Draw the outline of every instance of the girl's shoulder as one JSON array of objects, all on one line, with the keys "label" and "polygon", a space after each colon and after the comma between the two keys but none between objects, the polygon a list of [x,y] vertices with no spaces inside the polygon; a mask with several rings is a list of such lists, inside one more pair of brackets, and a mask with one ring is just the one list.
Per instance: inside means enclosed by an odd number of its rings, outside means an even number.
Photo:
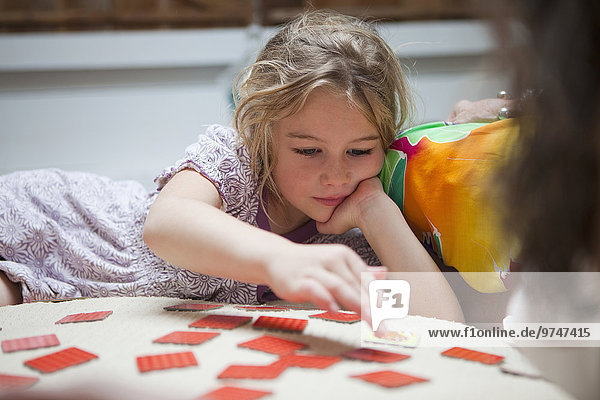
[{"label": "girl's shoulder", "polygon": [[200,145],[213,151],[223,151],[232,153],[243,162],[248,162],[248,153],[246,148],[242,143],[236,130],[231,127],[218,124],[214,124],[208,126],[205,132],[200,134],[198,137],[198,142],[191,146]]},{"label": "girl's shoulder", "polygon": [[215,138],[219,138],[227,140],[237,139],[237,132],[234,128],[227,126],[219,124],[212,124],[207,127],[205,133],[199,135],[202,136],[206,136]]}]

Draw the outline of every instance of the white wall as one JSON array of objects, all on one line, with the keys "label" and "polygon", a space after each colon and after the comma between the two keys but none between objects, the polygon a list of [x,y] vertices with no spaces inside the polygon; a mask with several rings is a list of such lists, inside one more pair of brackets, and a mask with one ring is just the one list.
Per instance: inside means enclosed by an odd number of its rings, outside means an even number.
[{"label": "white wall", "polygon": [[[210,123],[229,123],[231,116],[230,90],[232,78],[239,69],[250,61],[273,30],[252,27],[247,29],[221,29],[177,31],[26,34],[0,35],[0,174],[22,169],[52,167],[93,172],[119,179],[137,179],[150,189],[155,175],[182,155],[184,149]],[[402,59],[411,66],[409,76],[417,94],[418,113],[415,122],[443,119],[456,101],[463,98],[476,99],[495,95],[498,90],[506,87],[506,79],[495,71],[489,57],[495,50],[485,25],[475,22],[450,21],[437,23],[399,23],[382,25],[381,32]]]}]

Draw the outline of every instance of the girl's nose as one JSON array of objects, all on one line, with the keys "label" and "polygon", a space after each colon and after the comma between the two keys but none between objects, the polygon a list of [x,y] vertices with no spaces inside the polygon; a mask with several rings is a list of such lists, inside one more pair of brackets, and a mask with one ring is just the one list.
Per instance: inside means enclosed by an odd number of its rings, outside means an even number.
[{"label": "girl's nose", "polygon": [[343,161],[335,161],[326,164],[323,169],[321,173],[321,184],[326,185],[342,185],[350,183],[351,175],[350,170],[345,166]]}]

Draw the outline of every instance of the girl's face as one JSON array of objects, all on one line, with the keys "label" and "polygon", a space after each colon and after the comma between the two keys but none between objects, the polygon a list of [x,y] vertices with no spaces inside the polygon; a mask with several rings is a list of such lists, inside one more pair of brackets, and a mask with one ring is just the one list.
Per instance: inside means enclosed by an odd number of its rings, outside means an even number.
[{"label": "girl's face", "polygon": [[345,96],[322,88],[317,88],[311,92],[304,105],[296,114],[273,123],[273,146],[276,165],[273,172],[274,180],[284,198],[283,209],[273,215],[276,223],[291,230],[312,219],[322,223],[328,221],[337,206],[356,189],[359,183],[378,174],[383,165],[384,153],[377,129],[364,117],[361,111],[351,105]]}]

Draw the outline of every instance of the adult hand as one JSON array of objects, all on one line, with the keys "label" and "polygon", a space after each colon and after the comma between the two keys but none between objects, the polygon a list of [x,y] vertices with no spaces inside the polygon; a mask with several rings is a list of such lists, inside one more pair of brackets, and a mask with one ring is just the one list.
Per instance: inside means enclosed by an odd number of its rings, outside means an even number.
[{"label": "adult hand", "polygon": [[510,109],[514,107],[514,100],[509,100],[493,98],[472,102],[467,100],[462,100],[456,103],[446,121],[459,124],[461,123],[482,122],[490,122],[498,120],[498,113],[502,107],[506,107]]}]

